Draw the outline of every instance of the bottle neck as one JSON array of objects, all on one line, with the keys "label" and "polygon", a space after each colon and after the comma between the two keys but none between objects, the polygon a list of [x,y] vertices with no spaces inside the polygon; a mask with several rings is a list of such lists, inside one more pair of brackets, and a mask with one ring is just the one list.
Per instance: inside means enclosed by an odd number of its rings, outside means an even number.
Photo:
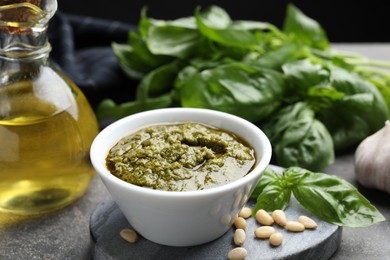
[{"label": "bottle neck", "polygon": [[43,57],[47,57],[51,49],[47,39],[47,26],[50,19],[54,14],[57,7],[57,0],[31,0],[27,1],[13,0],[5,0],[0,2],[0,58],[7,59],[23,59],[21,58],[35,59]]},{"label": "bottle neck", "polygon": [[46,27],[44,28],[33,28],[35,29],[28,28],[22,31],[18,30],[17,32],[7,29],[0,32],[0,87],[8,86],[21,81],[36,81],[40,74],[43,66],[48,66],[49,59],[48,59],[51,48],[47,38]]},{"label": "bottle neck", "polygon": [[51,49],[51,47],[48,41],[46,31],[47,33],[47,27],[42,28],[27,28],[22,31],[14,32],[12,30],[6,29],[1,30],[0,37],[0,58],[8,60],[23,59],[39,59],[44,58],[48,56]]}]

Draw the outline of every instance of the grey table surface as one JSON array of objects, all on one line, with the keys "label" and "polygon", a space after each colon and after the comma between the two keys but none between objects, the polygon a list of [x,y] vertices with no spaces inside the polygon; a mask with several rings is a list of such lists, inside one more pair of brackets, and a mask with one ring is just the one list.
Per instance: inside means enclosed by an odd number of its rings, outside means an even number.
[{"label": "grey table surface", "polygon": [[[62,210],[45,216],[24,218],[25,217],[11,217],[0,212],[0,259],[77,259],[91,259],[92,242],[89,227],[90,217],[99,203],[108,199],[110,196],[98,176],[95,177],[87,193],[78,201]],[[341,243],[336,253],[332,256],[331,260],[348,259],[390,259],[390,194],[374,190],[369,190],[362,187],[356,182],[354,171],[354,162],[353,152],[337,156],[336,162],[322,171],[337,175],[345,179],[357,187],[381,212],[388,220],[366,228],[343,228]],[[333,44],[334,49],[346,50],[360,53],[370,58],[390,60],[390,43],[377,43],[373,44]],[[11,223],[6,225],[3,223]]]}]

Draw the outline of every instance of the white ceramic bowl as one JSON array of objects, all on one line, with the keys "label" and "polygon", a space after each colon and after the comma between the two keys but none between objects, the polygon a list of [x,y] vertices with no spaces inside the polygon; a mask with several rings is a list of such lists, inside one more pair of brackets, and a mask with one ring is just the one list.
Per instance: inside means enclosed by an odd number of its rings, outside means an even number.
[{"label": "white ceramic bowl", "polygon": [[[169,108],[149,111],[132,115],[117,121],[102,130],[95,139],[92,145],[90,154],[92,163],[108,190],[131,225],[140,235],[149,240],[160,244],[172,246],[190,246],[197,245],[211,241],[221,236],[232,226],[235,216],[244,205],[262,173],[269,164],[271,156],[271,146],[269,140],[259,128],[242,118],[225,113],[206,109],[182,108]],[[148,125],[159,123],[170,123],[189,121],[200,122],[233,132],[244,139],[255,149],[256,157],[256,166],[249,174],[231,183],[213,188],[203,190],[178,192],[155,190],[141,187],[125,182],[111,174],[106,168],[105,159],[110,149],[122,138],[135,130]]]}]

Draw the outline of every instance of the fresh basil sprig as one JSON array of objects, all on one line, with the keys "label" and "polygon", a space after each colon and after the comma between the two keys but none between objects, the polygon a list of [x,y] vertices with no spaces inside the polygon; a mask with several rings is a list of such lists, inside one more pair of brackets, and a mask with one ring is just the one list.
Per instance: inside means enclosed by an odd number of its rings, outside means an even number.
[{"label": "fresh basil sprig", "polygon": [[315,173],[299,167],[291,167],[284,170],[282,175],[269,168],[264,172],[251,196],[253,198],[257,198],[257,202],[254,208],[253,213],[259,209],[263,209],[270,212],[276,209],[284,209],[288,206],[290,199],[292,193],[302,206],[314,215],[323,220],[340,226],[359,227],[365,227],[381,221],[385,220],[384,216],[352,185],[346,181],[338,177],[322,173]]},{"label": "fresh basil sprig", "polygon": [[112,48],[124,73],[138,82],[136,96],[130,95],[126,102],[118,103],[110,99],[103,100],[95,110],[99,119],[110,118],[115,119],[146,110],[169,107],[195,107],[217,110],[237,115],[258,125],[271,140],[276,164],[283,167],[296,166],[317,171],[333,163],[335,153],[356,147],[364,138],[379,130],[390,116],[390,73],[383,68],[390,68],[390,62],[373,60],[356,53],[338,51],[332,48],[325,31],[319,23],[306,15],[292,4],[288,4],[282,29],[266,22],[233,19],[225,10],[217,6],[195,9],[193,15],[172,20],[155,19],[148,16],[146,7],[142,9],[138,29],[129,32],[128,41],[124,43],[113,43]]}]

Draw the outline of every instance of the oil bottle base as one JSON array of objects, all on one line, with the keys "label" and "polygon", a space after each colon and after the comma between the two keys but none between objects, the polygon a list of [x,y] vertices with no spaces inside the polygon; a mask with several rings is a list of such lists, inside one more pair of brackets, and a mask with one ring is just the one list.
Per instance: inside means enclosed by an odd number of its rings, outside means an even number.
[{"label": "oil bottle base", "polygon": [[15,196],[2,198],[0,205],[0,210],[11,213],[20,214],[36,214],[45,213],[59,209],[71,203],[76,199],[71,193],[71,192],[65,189],[58,189],[52,188],[50,189],[45,189],[29,192],[13,195]]},{"label": "oil bottle base", "polygon": [[21,185],[14,185],[5,190],[3,186],[1,190],[0,195],[0,211],[20,215],[29,215],[49,213],[60,209],[72,203],[76,200],[83,196],[89,185],[92,176],[83,176],[83,178],[79,178],[66,185],[43,185],[39,185],[39,183],[33,182],[28,182],[33,185],[26,185],[26,181]]}]

